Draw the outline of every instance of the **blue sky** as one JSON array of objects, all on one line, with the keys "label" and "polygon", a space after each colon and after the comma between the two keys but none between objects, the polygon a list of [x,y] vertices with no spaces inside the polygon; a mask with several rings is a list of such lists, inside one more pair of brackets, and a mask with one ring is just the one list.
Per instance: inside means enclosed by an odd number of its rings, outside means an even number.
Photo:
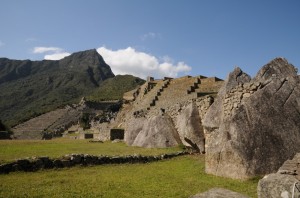
[{"label": "blue sky", "polygon": [[290,63],[299,68],[300,64],[300,0],[294,0],[225,0],[86,0],[0,0],[0,57],[7,57],[13,59],[29,59],[34,60],[55,59],[74,52],[96,48],[116,73],[129,73],[143,77],[150,75],[157,77],[168,76],[196,75],[217,76],[223,78],[237,66],[252,76],[266,63],[278,56],[287,58]]}]

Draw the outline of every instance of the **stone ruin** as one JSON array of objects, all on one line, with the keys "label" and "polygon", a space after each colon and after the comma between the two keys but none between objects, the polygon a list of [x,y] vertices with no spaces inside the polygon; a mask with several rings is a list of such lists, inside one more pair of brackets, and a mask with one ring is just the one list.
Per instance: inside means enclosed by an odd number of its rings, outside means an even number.
[{"label": "stone ruin", "polygon": [[98,156],[86,154],[68,154],[61,157],[52,159],[46,156],[40,157],[34,157],[22,159],[18,159],[12,162],[0,164],[0,174],[6,174],[17,171],[32,172],[40,170],[51,169],[67,168],[79,165],[82,166],[88,166],[110,164],[123,164],[128,163],[126,164],[145,163],[149,163],[158,161],[177,157],[190,154],[189,152],[185,151],[181,151],[179,152],[171,153],[154,156],[131,155],[123,156],[104,156],[102,155]]},{"label": "stone ruin", "polygon": [[[100,122],[104,125],[108,123],[115,118],[122,104],[122,101],[113,101],[95,102],[87,101],[83,97],[79,104],[68,105],[63,108],[58,109],[41,115],[16,126],[13,129],[15,139],[51,139],[54,137],[60,137],[69,133],[79,133],[78,139],[88,139],[92,138],[105,139],[107,140],[109,135],[109,128],[106,129],[105,133],[99,133],[98,127]],[[79,118],[84,114],[88,114],[92,129],[91,128],[91,132],[96,134],[88,135],[91,133],[86,134],[79,125]]]},{"label": "stone ruin", "polygon": [[115,124],[125,129],[125,142],[129,145],[147,147],[151,148],[156,147],[164,147],[175,146],[181,144],[191,147],[200,152],[204,152],[204,138],[200,117],[204,116],[209,107],[213,102],[216,95],[223,82],[222,80],[214,77],[210,78],[202,76],[191,77],[191,76],[180,77],[175,79],[166,77],[161,80],[154,80],[152,79],[137,89],[134,99],[128,103],[124,104],[116,119]]},{"label": "stone ruin", "polygon": [[[150,78],[144,85],[124,94],[124,100],[121,110],[112,118],[105,121],[91,121],[91,127],[93,138],[101,140],[109,140],[111,136],[111,129],[123,129],[125,144],[152,148],[157,147],[165,147],[183,144],[201,153],[206,153],[205,168],[206,172],[211,174],[238,179],[247,179],[257,175],[262,175],[274,172],[282,165],[285,160],[290,159],[300,150],[300,78],[295,67],[283,58],[276,58],[264,66],[253,79],[239,68],[235,68],[229,75],[225,82],[215,77],[209,78],[202,76],[193,77],[189,76],[174,79],[168,78],[157,80]],[[68,112],[72,116],[73,106],[65,109],[57,110],[57,114],[44,115],[36,120],[39,126],[34,128],[30,128],[34,122],[23,123],[29,126],[27,130],[45,131],[49,126],[54,126],[57,119],[52,119]],[[44,126],[42,120],[48,120],[52,123]],[[16,134],[21,137],[24,131]],[[24,127],[16,126],[16,130]]]},{"label": "stone ruin", "polygon": [[74,124],[77,124],[79,118],[81,113],[78,105],[67,105],[66,107],[49,112],[29,120],[16,126],[12,129],[14,133],[14,139],[50,139],[53,137],[60,137],[63,131],[70,127]]},{"label": "stone ruin", "polygon": [[151,80],[151,86],[147,82],[139,88],[139,92],[132,101],[123,106],[116,119],[116,124],[125,129],[125,142],[129,145],[148,147],[165,147],[183,144],[206,154],[205,167],[206,173],[237,179],[245,179],[274,172],[281,166],[284,161],[290,158],[300,151],[300,78],[297,74],[297,69],[284,58],[276,58],[264,66],[253,79],[239,68],[235,68],[229,75],[225,82],[221,81],[217,78],[193,77],[188,76],[176,79]]},{"label": "stone ruin", "polygon": [[276,58],[264,66],[253,79],[237,68],[231,73],[220,90],[215,101],[209,109],[202,122],[204,128],[206,147],[206,155],[205,166],[206,172],[211,174],[238,179],[246,179],[258,175],[262,175],[276,171],[286,159],[291,158],[295,153],[300,151],[300,78],[295,67],[282,58]]},{"label": "stone ruin", "polygon": [[110,132],[110,139],[111,141],[118,140],[124,140],[124,129],[111,129]]}]

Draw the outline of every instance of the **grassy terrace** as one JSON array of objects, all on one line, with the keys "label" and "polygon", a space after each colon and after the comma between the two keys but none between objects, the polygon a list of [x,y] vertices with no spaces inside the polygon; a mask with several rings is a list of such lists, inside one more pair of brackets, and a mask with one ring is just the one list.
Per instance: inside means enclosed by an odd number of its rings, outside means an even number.
[{"label": "grassy terrace", "polygon": [[[204,169],[204,155],[195,155],[191,156],[183,156],[169,160],[165,160],[146,164],[136,164],[104,165],[89,167],[76,167],[64,169],[52,170],[45,170],[31,173],[21,172],[16,172],[5,175],[0,175],[0,197],[113,197],[188,197],[194,194],[208,190],[214,187],[221,187],[240,192],[251,197],[256,197],[256,188],[258,179],[243,181],[228,179],[205,174]],[[180,150],[179,148],[163,149],[146,149],[133,147],[129,147],[122,143],[89,143],[85,140],[81,141],[75,140],[58,139],[49,141],[0,141],[0,157],[1,161],[10,161],[16,158],[31,156],[45,156],[58,157],[68,153],[85,153],[97,155],[101,154],[110,155],[125,155],[132,154],[155,155],[164,153],[168,153]]]}]

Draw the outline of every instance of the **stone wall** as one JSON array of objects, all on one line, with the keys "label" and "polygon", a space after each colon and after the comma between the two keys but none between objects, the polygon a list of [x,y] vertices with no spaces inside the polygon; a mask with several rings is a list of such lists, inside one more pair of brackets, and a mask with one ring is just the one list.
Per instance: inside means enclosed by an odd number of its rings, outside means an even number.
[{"label": "stone wall", "polygon": [[225,95],[225,99],[223,105],[225,117],[226,116],[228,117],[231,116],[234,110],[239,108],[243,99],[249,98],[249,97],[262,87],[262,84],[260,82],[252,83],[254,82],[251,82],[247,83],[241,83],[236,87],[232,89]]},{"label": "stone wall", "polygon": [[166,114],[170,115],[172,119],[174,122],[175,123],[176,118],[181,110],[183,109],[190,104],[190,103],[195,102],[197,107],[198,108],[200,117],[203,118],[206,113],[213,102],[214,100],[214,98],[208,95],[203,97],[193,99],[189,99],[185,101],[179,102],[172,105],[168,106],[164,109],[164,108],[154,108],[150,111],[142,111],[137,115],[135,116],[140,117],[151,117],[151,116],[160,114],[162,110],[163,109]]},{"label": "stone wall", "polygon": [[118,164],[131,163],[129,164],[138,163],[148,163],[166,159],[169,159],[180,156],[190,154],[190,153],[186,151],[174,153],[168,154],[164,154],[156,156],[143,156],[139,155],[119,156],[97,156],[86,154],[72,154],[66,155],[58,159],[52,159],[48,157],[37,157],[22,159],[17,160],[13,162],[0,165],[0,174],[7,174],[11,172],[18,171],[32,172],[38,170],[49,169],[66,168],[78,165],[88,166],[93,165],[114,164]]}]

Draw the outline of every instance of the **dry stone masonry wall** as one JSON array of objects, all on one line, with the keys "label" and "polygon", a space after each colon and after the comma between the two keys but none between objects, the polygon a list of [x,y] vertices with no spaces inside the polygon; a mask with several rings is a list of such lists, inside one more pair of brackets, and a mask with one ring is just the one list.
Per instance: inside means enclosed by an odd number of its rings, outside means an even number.
[{"label": "dry stone masonry wall", "polygon": [[168,154],[164,154],[156,156],[128,155],[130,156],[101,156],[103,155],[98,156],[86,154],[72,154],[66,155],[58,159],[52,159],[48,157],[35,157],[23,159],[19,159],[13,162],[4,164],[0,164],[0,174],[6,174],[11,172],[20,171],[31,172],[45,169],[49,169],[66,168],[78,165],[88,166],[95,165],[111,164],[138,163],[148,163],[166,159],[169,159],[180,156],[190,154],[189,152],[185,151],[173,153]]},{"label": "dry stone masonry wall", "polygon": [[232,112],[239,108],[243,100],[250,97],[253,94],[259,89],[261,88],[261,83],[259,82],[254,82],[256,83],[251,82],[249,83],[241,83],[236,87],[232,89],[225,95],[225,99],[223,103],[223,109],[225,117],[229,117],[234,113]]}]

